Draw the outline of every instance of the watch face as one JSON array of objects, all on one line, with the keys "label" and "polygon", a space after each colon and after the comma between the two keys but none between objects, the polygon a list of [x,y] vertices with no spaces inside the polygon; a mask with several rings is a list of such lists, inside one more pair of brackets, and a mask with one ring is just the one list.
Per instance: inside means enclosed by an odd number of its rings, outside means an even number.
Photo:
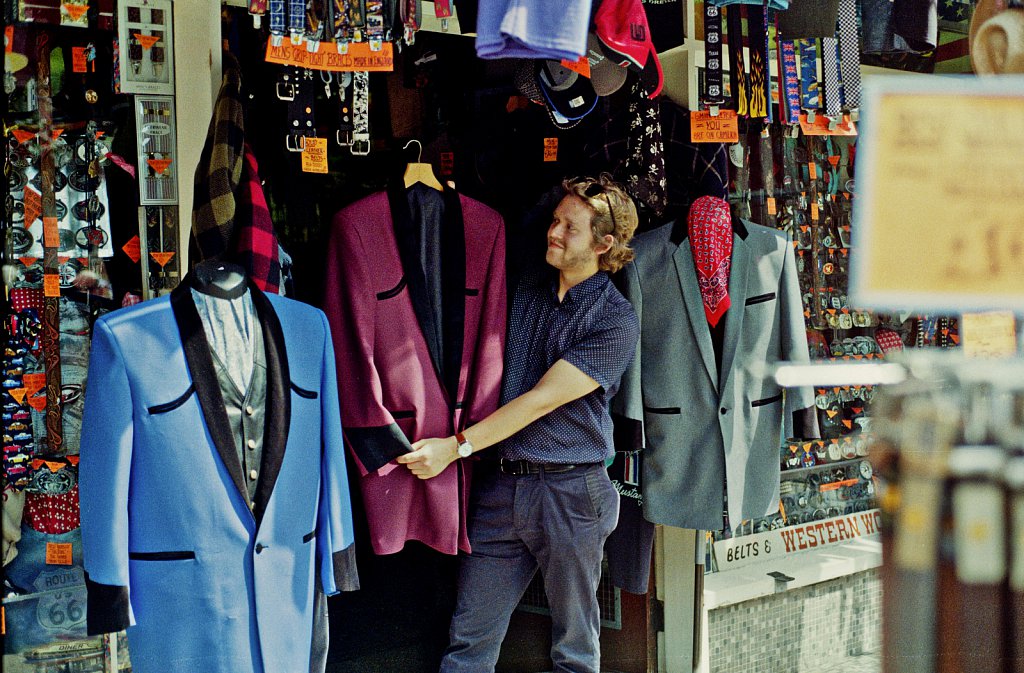
[{"label": "watch face", "polygon": [[860,462],[859,467],[860,476],[866,480],[870,480],[873,474],[873,469],[870,463],[866,460]]}]

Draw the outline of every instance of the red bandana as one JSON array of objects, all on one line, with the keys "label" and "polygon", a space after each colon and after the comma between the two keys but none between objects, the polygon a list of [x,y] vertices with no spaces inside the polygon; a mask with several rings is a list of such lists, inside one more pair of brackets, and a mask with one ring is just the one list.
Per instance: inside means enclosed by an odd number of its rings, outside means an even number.
[{"label": "red bandana", "polygon": [[718,197],[705,196],[699,198],[691,205],[688,217],[688,232],[706,317],[713,328],[729,308],[728,284],[733,243],[730,208],[728,202]]}]

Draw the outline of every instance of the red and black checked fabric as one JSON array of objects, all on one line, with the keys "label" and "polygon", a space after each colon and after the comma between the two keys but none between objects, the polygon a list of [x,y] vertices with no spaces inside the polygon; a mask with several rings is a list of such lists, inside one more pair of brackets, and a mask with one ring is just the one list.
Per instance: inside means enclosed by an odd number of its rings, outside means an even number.
[{"label": "red and black checked fabric", "polygon": [[733,233],[729,203],[721,198],[706,196],[697,199],[692,205],[688,217],[688,232],[705,313],[709,324],[714,328],[730,306],[731,302],[728,293],[728,284],[733,243]]},{"label": "red and black checked fabric", "polygon": [[237,193],[237,237],[232,260],[244,267],[258,288],[264,292],[279,293],[281,275],[278,240],[273,227],[273,223],[260,180],[256,158],[249,146],[245,143],[243,161],[243,177]]},{"label": "red and black checked fabric", "polygon": [[215,105],[206,140],[196,171],[194,181],[194,199],[192,215],[192,233],[198,258],[192,257],[196,261],[219,258],[230,250],[236,214],[236,202],[235,193],[242,177],[244,134],[244,112],[241,96],[241,78],[237,62],[226,53],[224,59],[224,69],[221,88]]}]

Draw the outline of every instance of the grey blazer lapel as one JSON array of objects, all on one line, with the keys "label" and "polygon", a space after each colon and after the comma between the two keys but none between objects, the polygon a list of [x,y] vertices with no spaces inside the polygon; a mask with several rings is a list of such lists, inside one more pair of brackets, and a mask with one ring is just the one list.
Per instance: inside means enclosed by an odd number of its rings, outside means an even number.
[{"label": "grey blazer lapel", "polygon": [[750,246],[745,235],[734,233],[729,282],[730,309],[726,312],[725,321],[721,386],[724,391],[730,377],[739,339],[741,334],[747,294],[747,283],[750,255]]},{"label": "grey blazer lapel", "polygon": [[710,380],[717,393],[718,387],[718,379],[714,348],[711,338],[710,330],[703,307],[703,301],[700,293],[694,261],[688,239],[684,239],[678,246],[673,256],[682,292],[685,307],[696,342],[698,346]]}]

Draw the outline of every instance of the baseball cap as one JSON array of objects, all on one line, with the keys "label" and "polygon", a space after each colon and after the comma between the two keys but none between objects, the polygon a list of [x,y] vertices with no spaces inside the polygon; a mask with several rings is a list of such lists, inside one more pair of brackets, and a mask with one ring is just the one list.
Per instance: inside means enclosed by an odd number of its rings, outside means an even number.
[{"label": "baseball cap", "polygon": [[574,71],[561,65],[559,61],[543,60],[538,62],[537,81],[548,108],[565,119],[571,121],[581,119],[591,112],[597,104],[598,96],[590,80]]},{"label": "baseball cap", "polygon": [[594,17],[595,31],[607,57],[622,66],[639,71],[651,90],[650,97],[654,98],[660,93],[663,85],[663,76],[659,60],[652,41],[645,11],[640,0],[603,0]]},{"label": "baseball cap", "polygon": [[613,94],[621,88],[625,82],[627,72],[626,68],[608,58],[602,47],[599,38],[593,33],[588,34],[587,52],[586,57],[589,63],[591,84],[598,96],[608,96]]}]

